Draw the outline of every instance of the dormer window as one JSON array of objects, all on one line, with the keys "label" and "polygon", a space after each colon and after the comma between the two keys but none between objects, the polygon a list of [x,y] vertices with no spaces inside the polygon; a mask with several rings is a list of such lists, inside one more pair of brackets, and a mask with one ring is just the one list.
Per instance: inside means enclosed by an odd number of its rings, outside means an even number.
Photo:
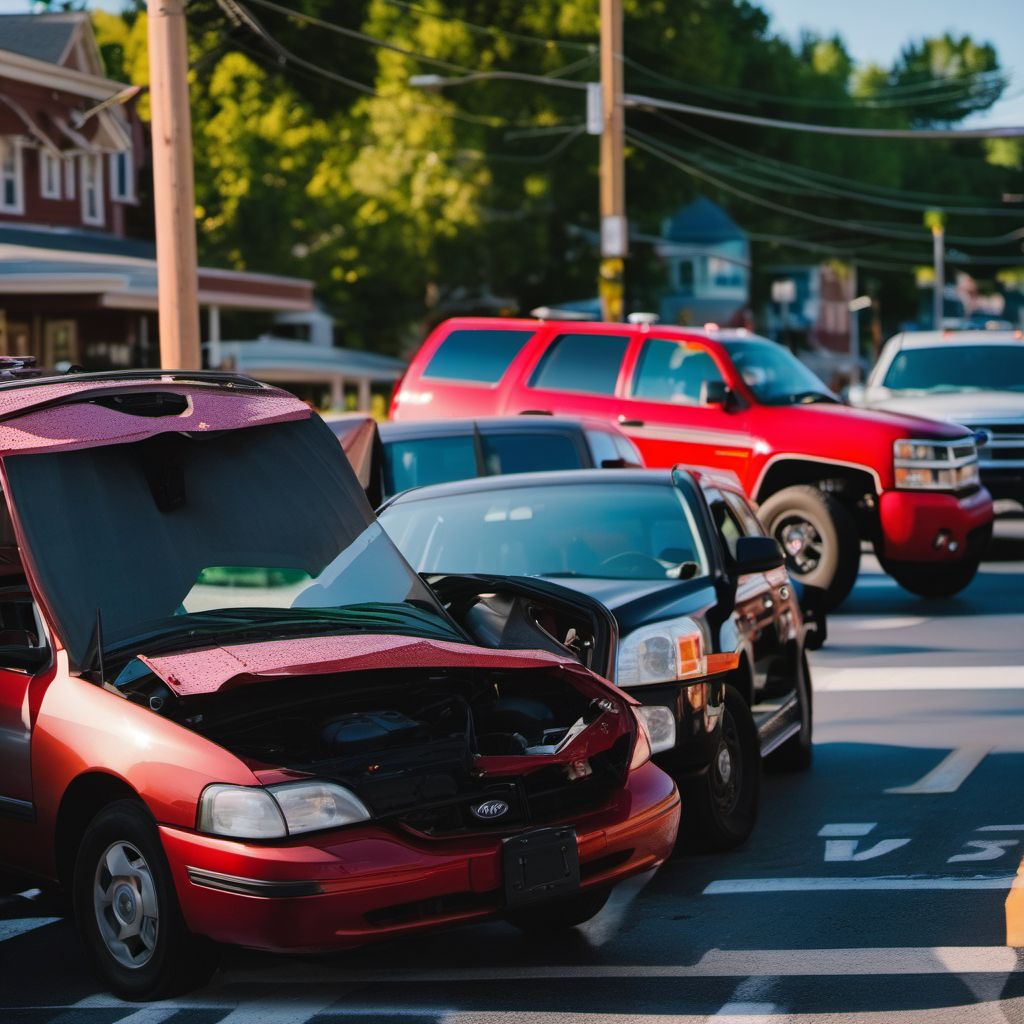
[{"label": "dormer window", "polygon": [[44,198],[53,199],[60,199],[62,195],[61,183],[62,175],[61,159],[48,149],[40,149],[39,154],[40,182],[40,193]]},{"label": "dormer window", "polygon": [[98,226],[104,224],[103,185],[103,160],[101,154],[87,153],[80,158],[81,174],[81,207],[83,223]]},{"label": "dormer window", "polygon": [[110,160],[111,189],[111,198],[116,201],[129,202],[134,201],[134,183],[133,178],[132,153],[129,149],[112,153]]},{"label": "dormer window", "polygon": [[24,213],[24,198],[23,165],[21,147],[16,141],[9,139],[0,139],[0,211],[19,214]]}]

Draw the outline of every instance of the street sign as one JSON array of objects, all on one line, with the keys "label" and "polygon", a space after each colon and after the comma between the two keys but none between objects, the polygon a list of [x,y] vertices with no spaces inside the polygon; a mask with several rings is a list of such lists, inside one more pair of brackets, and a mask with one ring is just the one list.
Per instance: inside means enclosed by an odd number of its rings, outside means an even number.
[{"label": "street sign", "polygon": [[602,216],[601,225],[601,255],[606,258],[615,257],[623,257],[628,255],[628,230],[626,217],[621,215]]},{"label": "street sign", "polygon": [[771,297],[773,302],[780,304],[788,304],[796,301],[796,282],[792,279],[778,279],[772,282],[771,289]]},{"label": "street sign", "polygon": [[597,82],[588,82],[586,92],[586,130],[589,135],[600,136],[603,130],[603,108],[601,92],[601,84]]}]

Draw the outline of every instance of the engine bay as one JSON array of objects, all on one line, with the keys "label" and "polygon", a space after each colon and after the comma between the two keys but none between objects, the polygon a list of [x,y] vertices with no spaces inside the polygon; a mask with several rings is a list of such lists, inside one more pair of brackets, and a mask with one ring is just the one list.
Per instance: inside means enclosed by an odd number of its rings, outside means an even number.
[{"label": "engine bay", "polygon": [[[256,770],[281,769],[338,782],[356,793],[379,819],[392,818],[414,831],[432,835],[547,821],[599,805],[624,779],[633,735],[624,705],[580,691],[559,673],[545,668],[498,672],[472,669],[375,671],[254,681],[209,695],[178,699],[158,677],[147,673],[121,692],[234,753]],[[509,809],[495,821],[483,820],[473,809],[484,800],[501,800]],[[563,752],[600,719],[604,721],[588,735],[587,756],[567,759]]]}]

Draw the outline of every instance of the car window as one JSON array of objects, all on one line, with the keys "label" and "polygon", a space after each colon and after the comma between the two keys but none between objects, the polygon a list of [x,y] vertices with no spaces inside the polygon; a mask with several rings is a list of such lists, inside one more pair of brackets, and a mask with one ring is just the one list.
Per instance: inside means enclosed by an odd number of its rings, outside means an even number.
[{"label": "car window", "polygon": [[738,517],[720,496],[710,502],[710,509],[722,543],[730,558],[735,559],[738,539],[745,534]]},{"label": "car window", "polygon": [[390,495],[412,487],[476,477],[478,470],[475,441],[471,433],[443,437],[384,442],[385,466],[385,490]]},{"label": "car window", "polygon": [[740,525],[744,535],[749,536],[764,535],[764,531],[756,515],[745,499],[731,491],[723,491],[724,498],[730,509]]},{"label": "car window", "polygon": [[614,435],[607,431],[595,429],[587,429],[586,435],[594,466],[600,468],[607,462],[617,465],[623,458],[616,447]]},{"label": "car window", "polygon": [[634,375],[632,390],[633,397],[685,405],[697,405],[701,404],[702,388],[705,382],[714,381],[723,382],[723,378],[711,355],[704,349],[668,340],[648,339],[643,346]]},{"label": "car window", "polygon": [[495,475],[583,468],[580,453],[572,438],[566,433],[535,431],[518,434],[506,433],[483,433],[481,437],[485,471],[485,475]]},{"label": "car window", "polygon": [[579,484],[570,482],[541,486],[512,486],[481,492],[430,496],[393,504],[382,512],[380,521],[413,566],[421,572],[475,573],[652,580],[678,579],[684,563],[696,563],[696,570],[689,566],[688,575],[706,575],[708,563],[696,518],[687,498],[676,486],[630,485],[607,474],[609,482]]},{"label": "car window", "polygon": [[523,331],[495,329],[453,330],[442,342],[431,358],[422,374],[423,378],[453,380],[489,384],[497,383],[526,343],[533,335],[532,331]]},{"label": "car window", "polygon": [[629,341],[627,336],[597,334],[564,334],[557,337],[547,349],[530,378],[529,387],[604,395],[614,395],[620,367]]},{"label": "car window", "polygon": [[613,435],[616,447],[620,457],[629,467],[643,467],[644,464],[643,459],[638,449],[625,435],[617,433]]}]

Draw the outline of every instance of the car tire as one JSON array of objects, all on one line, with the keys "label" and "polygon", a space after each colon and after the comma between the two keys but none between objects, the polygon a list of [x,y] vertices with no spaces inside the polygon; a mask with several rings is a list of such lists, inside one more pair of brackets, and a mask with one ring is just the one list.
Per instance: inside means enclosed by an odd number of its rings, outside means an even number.
[{"label": "car tire", "polygon": [[748,839],[756,823],[759,805],[761,773],[760,741],[750,707],[736,687],[726,684],[719,746],[708,768],[700,775],[681,782],[684,821],[680,828],[680,849],[684,852],[718,852],[737,848]]},{"label": "car tire", "polygon": [[132,1001],[163,999],[187,992],[205,983],[216,968],[215,946],[191,934],[185,926],[167,861],[153,820],[143,804],[129,799],[110,803],[95,816],[85,831],[75,862],[72,896],[78,929],[89,958],[98,975],[118,997]]},{"label": "car tire", "polygon": [[773,771],[788,772],[804,771],[810,768],[813,758],[813,711],[811,677],[806,655],[801,652],[796,688],[800,709],[800,730],[765,758],[765,766]]},{"label": "car tire", "polygon": [[835,609],[848,595],[856,582],[860,561],[860,535],[855,521],[849,510],[835,497],[811,485],[800,485],[786,488],[770,496],[760,505],[759,514],[766,531],[778,540],[785,554],[788,571],[804,584],[820,588],[824,593],[824,603],[827,610]]},{"label": "car tire", "polygon": [[587,890],[570,897],[560,899],[533,907],[522,908],[506,912],[505,917],[506,921],[523,931],[532,932],[560,931],[576,927],[595,917],[603,908],[610,895],[610,888],[601,887],[595,890]]},{"label": "car tire", "polygon": [[980,566],[981,556],[968,556],[956,563],[925,563],[881,561],[882,568],[904,589],[920,597],[931,599],[939,599],[951,597],[963,590],[972,582]]}]

